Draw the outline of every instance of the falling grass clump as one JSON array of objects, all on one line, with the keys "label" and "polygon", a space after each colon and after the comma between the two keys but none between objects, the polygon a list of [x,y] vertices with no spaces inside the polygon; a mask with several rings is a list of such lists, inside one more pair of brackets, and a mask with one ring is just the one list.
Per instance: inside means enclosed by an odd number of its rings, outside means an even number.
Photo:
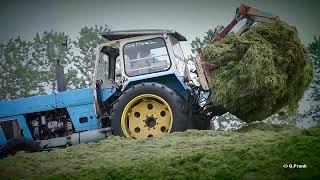
[{"label": "falling grass clump", "polygon": [[[232,132],[188,130],[184,132],[174,133],[160,139],[137,140],[114,137],[94,143],[76,145],[62,149],[55,149],[49,152],[29,153],[19,153],[14,156],[10,156],[0,160],[0,179],[162,179],[278,179],[319,179],[320,173],[320,127],[302,130],[294,127],[268,125],[260,121],[241,130]],[[283,168],[283,164],[292,164],[306,165],[306,168],[297,169]]]},{"label": "falling grass clump", "polygon": [[282,108],[288,106],[290,110],[294,110],[298,107],[298,102],[302,97],[305,90],[312,79],[313,73],[311,65],[305,48],[299,39],[295,28],[281,21],[276,21],[270,23],[262,24],[255,26],[241,36],[231,35],[218,42],[206,46],[203,50],[203,54],[205,61],[214,64],[221,65],[219,68],[212,71],[212,87],[214,95],[213,100],[223,105],[225,109],[246,122],[250,122],[258,120],[262,120],[277,112]]}]

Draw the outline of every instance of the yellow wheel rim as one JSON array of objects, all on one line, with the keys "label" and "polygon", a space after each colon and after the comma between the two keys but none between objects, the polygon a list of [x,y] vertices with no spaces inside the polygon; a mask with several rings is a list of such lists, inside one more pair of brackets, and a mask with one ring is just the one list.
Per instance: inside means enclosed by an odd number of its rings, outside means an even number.
[{"label": "yellow wheel rim", "polygon": [[154,137],[158,138],[164,136],[170,132],[172,127],[173,117],[172,111],[168,103],[162,98],[156,95],[152,94],[143,94],[136,97],[129,102],[125,107],[122,113],[121,118],[121,127],[123,132],[126,137],[130,138],[141,139],[145,139],[149,137]]}]

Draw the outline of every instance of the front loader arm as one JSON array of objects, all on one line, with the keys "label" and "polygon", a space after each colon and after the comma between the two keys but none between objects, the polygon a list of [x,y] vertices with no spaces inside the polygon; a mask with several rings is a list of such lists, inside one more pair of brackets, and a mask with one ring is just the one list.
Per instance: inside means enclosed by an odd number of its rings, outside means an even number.
[{"label": "front loader arm", "polygon": [[239,35],[243,34],[246,31],[252,26],[254,22],[259,22],[264,23],[279,19],[278,18],[278,16],[276,16],[270,13],[263,11],[257,9],[243,4],[238,8],[237,8],[235,17],[234,18],[222,31],[218,33],[212,38],[212,42],[216,42],[221,40],[223,38],[233,29],[235,25],[243,19],[246,19],[246,22],[240,29],[236,34]]},{"label": "front loader arm", "polygon": [[[241,35],[245,32],[256,22],[261,23],[265,23],[277,20],[279,19],[278,16],[273,15],[273,14],[256,9],[242,4],[239,8],[237,8],[235,17],[233,19],[225,28],[221,29],[222,26],[216,28],[214,35],[211,41],[212,43],[217,42],[226,37],[229,32],[243,19],[246,19],[246,23],[236,32],[236,35]],[[194,61],[195,62],[197,71],[201,86],[204,90],[209,90],[210,88],[209,84],[210,85],[212,81],[211,79],[211,75],[210,71],[211,71],[220,67],[221,66],[226,65],[224,64],[214,64],[205,62],[203,58],[201,49],[198,49],[197,52],[196,57]]]}]

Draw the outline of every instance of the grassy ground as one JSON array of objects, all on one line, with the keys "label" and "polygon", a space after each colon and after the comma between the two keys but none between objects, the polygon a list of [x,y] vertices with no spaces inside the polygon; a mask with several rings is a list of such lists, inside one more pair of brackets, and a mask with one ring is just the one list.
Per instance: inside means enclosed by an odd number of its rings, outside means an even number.
[{"label": "grassy ground", "polygon": [[[312,128],[307,130],[263,124],[252,125],[237,132],[222,132],[189,130],[182,133],[174,133],[162,139],[136,140],[131,140],[115,137],[95,143],[83,144],[61,149],[56,149],[49,152],[31,153],[19,153],[15,156],[8,157],[0,161],[0,179],[15,178],[44,179],[42,178],[57,179],[138,179],[235,179],[280,179],[295,178],[314,179],[320,176],[320,128]],[[304,164],[308,166],[304,169],[297,169],[283,168],[282,164]]]}]

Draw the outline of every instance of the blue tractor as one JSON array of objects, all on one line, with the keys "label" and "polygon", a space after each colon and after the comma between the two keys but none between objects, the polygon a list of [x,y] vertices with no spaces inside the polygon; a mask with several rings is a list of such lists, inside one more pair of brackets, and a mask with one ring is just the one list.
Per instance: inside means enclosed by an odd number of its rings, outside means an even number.
[{"label": "blue tractor", "polygon": [[[100,140],[112,135],[116,135],[129,138],[142,139],[153,137],[157,138],[162,137],[171,132],[183,131],[189,128],[206,128],[210,127],[209,120],[214,116],[224,112],[223,107],[215,102],[211,101],[211,71],[223,65],[204,62],[200,48],[194,61],[200,85],[195,85],[191,79],[189,70],[181,49],[179,41],[187,41],[185,37],[174,31],[170,30],[131,30],[127,31],[115,31],[107,32],[100,35],[111,41],[100,45],[97,49],[92,87],[90,88],[59,92],[52,94],[5,101],[0,101],[0,158],[19,150],[30,151],[37,151],[50,148]],[[225,37],[235,25],[243,19],[247,20],[236,34],[240,35],[247,30],[256,22],[265,23],[279,18],[271,14],[242,4],[237,10],[234,18],[226,28],[220,26],[215,29],[212,41],[216,42]],[[62,84],[61,76],[57,76],[58,84]],[[58,86],[61,91],[65,88]]]},{"label": "blue tractor", "polygon": [[174,31],[166,30],[134,30],[132,31],[113,31],[102,34],[109,42],[102,44],[97,48],[92,87],[88,88],[60,92],[52,94],[36,96],[0,102],[0,133],[1,157],[14,153],[19,150],[30,151],[59,147],[100,140],[112,135],[117,135],[129,138],[144,139],[151,137],[159,138],[165,136],[168,132],[183,131],[189,128],[196,128],[194,113],[199,110],[199,87],[192,84],[186,62],[180,46],[179,41],[186,41],[185,37]]}]

